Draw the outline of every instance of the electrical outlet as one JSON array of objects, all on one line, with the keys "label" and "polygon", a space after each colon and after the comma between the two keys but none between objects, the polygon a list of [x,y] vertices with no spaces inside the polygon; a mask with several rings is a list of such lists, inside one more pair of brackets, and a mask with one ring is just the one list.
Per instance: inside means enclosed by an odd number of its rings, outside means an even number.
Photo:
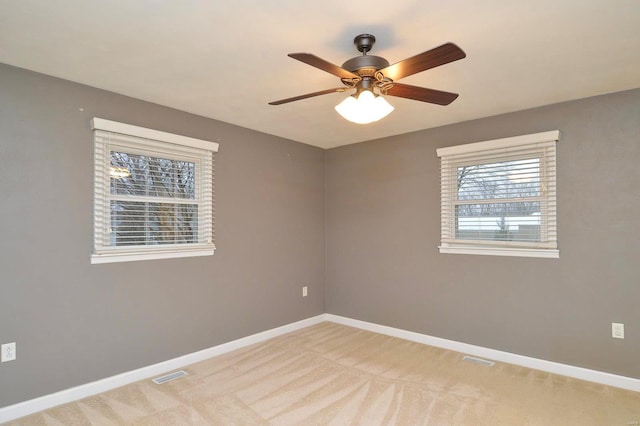
[{"label": "electrical outlet", "polygon": [[0,360],[1,362],[5,362],[12,361],[16,359],[16,344],[17,343],[13,342],[12,343],[2,344],[0,348],[1,354]]},{"label": "electrical outlet", "polygon": [[308,293],[308,289],[307,286],[303,286],[302,289],[302,295],[303,297],[307,297]]},{"label": "electrical outlet", "polygon": [[624,339],[624,324],[620,323],[612,323],[612,336],[613,338],[617,338]]}]

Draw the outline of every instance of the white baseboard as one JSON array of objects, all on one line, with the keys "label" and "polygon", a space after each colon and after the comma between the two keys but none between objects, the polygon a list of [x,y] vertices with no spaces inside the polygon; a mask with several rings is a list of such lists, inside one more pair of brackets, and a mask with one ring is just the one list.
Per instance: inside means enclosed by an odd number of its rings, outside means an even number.
[{"label": "white baseboard", "polygon": [[0,408],[0,424],[6,422],[56,406],[81,399],[141,380],[147,379],[177,369],[183,368],[191,364],[244,347],[270,339],[287,333],[326,321],[324,313],[317,316],[255,334],[206,349],[145,367],[61,391],[8,406]]},{"label": "white baseboard", "polygon": [[424,344],[451,350],[496,361],[517,365],[638,392],[640,392],[640,379],[632,378],[534,358],[441,338],[326,313],[320,315],[272,329],[196,352],[138,369],[12,405],[0,408],[0,423],[6,422],[56,406],[84,398],[141,380],[147,379],[177,369],[183,368],[191,364],[313,325],[328,321]]},{"label": "white baseboard", "polygon": [[525,356],[469,344],[441,338],[349,318],[331,314],[325,314],[325,320],[403,339],[459,352],[492,360],[526,367],[552,373],[633,391],[640,392],[640,379],[632,378],[584,368]]}]

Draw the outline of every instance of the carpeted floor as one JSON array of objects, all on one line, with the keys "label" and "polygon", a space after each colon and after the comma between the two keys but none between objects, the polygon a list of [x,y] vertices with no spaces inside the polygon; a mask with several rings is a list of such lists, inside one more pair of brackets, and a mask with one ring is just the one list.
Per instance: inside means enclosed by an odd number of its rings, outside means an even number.
[{"label": "carpeted floor", "polygon": [[12,425],[345,425],[640,425],[640,393],[633,392],[497,362],[493,367],[462,361],[462,354],[336,324],[326,322],[184,368],[190,375],[159,386],[146,380],[20,419]]}]

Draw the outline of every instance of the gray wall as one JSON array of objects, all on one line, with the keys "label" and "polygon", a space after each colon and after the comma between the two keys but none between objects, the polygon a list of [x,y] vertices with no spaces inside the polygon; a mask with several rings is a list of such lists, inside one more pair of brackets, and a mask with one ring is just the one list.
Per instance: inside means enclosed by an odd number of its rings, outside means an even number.
[{"label": "gray wall", "polygon": [[[7,66],[0,66],[0,343],[16,341],[18,360],[0,365],[0,407],[179,356],[324,312],[325,154],[323,150],[100,90]],[[90,265],[92,242],[92,136],[89,120],[95,116],[221,143],[216,159],[216,255],[205,257],[97,265]],[[309,285],[309,297],[301,298],[302,284]]]},{"label": "gray wall", "polygon": [[[327,154],[327,312],[518,354],[640,378],[640,157],[640,89],[533,109],[329,150]],[[547,259],[439,254],[439,165],[436,148],[557,129],[562,132],[558,148],[558,220],[560,259]],[[611,322],[625,323],[626,340],[611,339]]]},{"label": "gray wall", "polygon": [[[0,342],[18,342],[18,360],[0,365],[0,407],[179,356],[325,312],[336,314],[525,355],[640,378],[640,262],[640,226],[636,223],[640,206],[640,140],[640,90],[571,102],[338,148],[327,151],[81,85],[0,64]],[[92,136],[88,121],[94,116],[220,142],[220,151],[216,157],[216,255],[207,257],[98,265],[89,264],[92,240]],[[435,148],[556,129],[563,132],[558,147],[559,259],[535,259],[439,254],[439,168]],[[625,322],[626,340],[611,339],[610,322]],[[301,298],[301,284],[309,285],[309,297]]]}]

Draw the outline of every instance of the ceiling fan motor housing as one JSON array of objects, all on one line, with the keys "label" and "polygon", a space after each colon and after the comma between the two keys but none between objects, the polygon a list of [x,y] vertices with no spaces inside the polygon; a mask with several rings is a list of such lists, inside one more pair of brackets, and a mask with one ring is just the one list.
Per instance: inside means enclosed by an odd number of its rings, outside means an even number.
[{"label": "ceiling fan motor housing", "polygon": [[[361,76],[373,75],[378,70],[385,68],[389,66],[389,62],[385,59],[381,57],[370,55],[363,55],[347,60],[342,66],[342,68],[355,73]],[[373,71],[366,71],[371,70]]]}]

